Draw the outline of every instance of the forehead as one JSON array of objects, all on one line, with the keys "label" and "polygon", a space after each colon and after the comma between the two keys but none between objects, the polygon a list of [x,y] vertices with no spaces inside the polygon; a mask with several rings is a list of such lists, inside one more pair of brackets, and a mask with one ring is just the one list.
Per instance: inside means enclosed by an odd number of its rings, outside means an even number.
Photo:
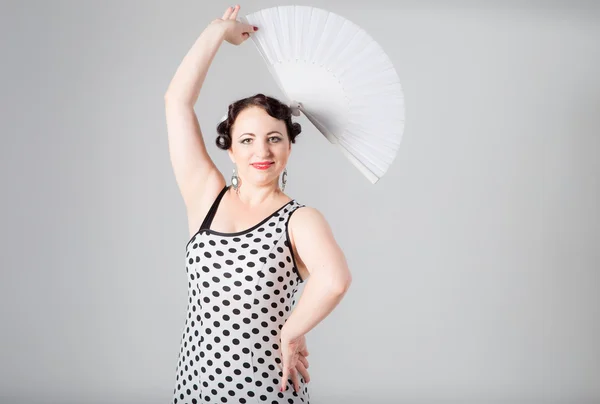
[{"label": "forehead", "polygon": [[233,129],[237,131],[241,130],[246,131],[246,130],[251,131],[254,129],[276,128],[281,126],[285,127],[285,123],[282,121],[272,117],[263,108],[254,106],[245,109],[239,113],[235,121]]}]

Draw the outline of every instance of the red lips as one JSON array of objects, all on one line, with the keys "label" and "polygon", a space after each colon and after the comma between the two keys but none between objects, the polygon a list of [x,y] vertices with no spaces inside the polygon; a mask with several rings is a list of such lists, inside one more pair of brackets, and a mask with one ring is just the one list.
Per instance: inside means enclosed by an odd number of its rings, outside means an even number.
[{"label": "red lips", "polygon": [[266,169],[270,167],[273,163],[271,162],[262,162],[258,163],[255,163],[251,165],[258,169]]}]

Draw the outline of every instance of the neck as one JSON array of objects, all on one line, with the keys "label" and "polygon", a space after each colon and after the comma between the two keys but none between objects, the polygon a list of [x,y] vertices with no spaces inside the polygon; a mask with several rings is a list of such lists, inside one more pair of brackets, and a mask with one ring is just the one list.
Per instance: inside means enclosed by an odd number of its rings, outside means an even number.
[{"label": "neck", "polygon": [[240,179],[240,184],[236,192],[232,186],[229,191],[238,202],[249,207],[257,206],[269,201],[279,199],[283,194],[280,189],[278,183],[259,185],[245,183]]}]

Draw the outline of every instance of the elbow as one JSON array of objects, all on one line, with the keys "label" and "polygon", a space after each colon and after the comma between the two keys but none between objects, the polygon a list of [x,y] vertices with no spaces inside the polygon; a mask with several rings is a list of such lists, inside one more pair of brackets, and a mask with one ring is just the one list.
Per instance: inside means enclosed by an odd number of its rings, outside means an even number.
[{"label": "elbow", "polygon": [[164,102],[167,106],[173,103],[174,98],[172,94],[166,93],[164,96]]},{"label": "elbow", "polygon": [[176,99],[177,99],[173,94],[169,93],[165,93],[164,96],[164,102],[167,103],[171,102]]},{"label": "elbow", "polygon": [[348,290],[352,282],[352,280],[350,276],[348,276],[348,278],[342,281],[336,282],[334,287],[333,289],[336,294],[340,295],[344,295]]}]

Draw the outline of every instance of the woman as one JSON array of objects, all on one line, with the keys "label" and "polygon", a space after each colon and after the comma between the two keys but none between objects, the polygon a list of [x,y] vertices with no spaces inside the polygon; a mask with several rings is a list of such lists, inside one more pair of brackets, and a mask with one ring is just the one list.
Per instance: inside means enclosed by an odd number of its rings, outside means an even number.
[{"label": "woman", "polygon": [[[230,187],[207,153],[201,132],[193,108],[210,65],[223,40],[235,45],[243,43],[257,28],[236,21],[239,6],[227,9],[222,18],[212,21],[202,33],[181,63],[165,95],[166,113],[170,155],[177,183],[187,208],[190,237],[186,247],[186,268],[189,280],[187,317],[179,354],[173,403],[309,403],[307,350],[305,335],[330,313],[343,297],[352,280],[344,255],[332,235],[330,227],[318,210],[301,204],[285,195],[279,184],[280,175],[285,169],[295,137],[300,133],[300,124],[291,122],[291,109],[275,99],[261,94],[238,101],[229,107],[227,118],[217,126],[217,146],[227,151],[236,167]],[[293,311],[298,285],[308,279],[301,297]]]}]

